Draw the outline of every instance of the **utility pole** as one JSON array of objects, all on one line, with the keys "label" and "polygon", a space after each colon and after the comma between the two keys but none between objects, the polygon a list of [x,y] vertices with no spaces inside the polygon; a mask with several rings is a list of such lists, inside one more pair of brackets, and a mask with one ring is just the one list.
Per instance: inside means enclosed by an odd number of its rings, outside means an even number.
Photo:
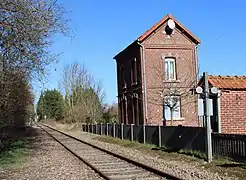
[{"label": "utility pole", "polygon": [[209,73],[205,72],[203,74],[204,79],[204,83],[203,86],[204,90],[203,91],[205,96],[204,100],[204,113],[206,124],[206,134],[205,143],[206,153],[207,161],[210,162],[212,161],[212,147],[211,130],[210,114],[209,111],[209,91],[208,78],[208,74]]}]

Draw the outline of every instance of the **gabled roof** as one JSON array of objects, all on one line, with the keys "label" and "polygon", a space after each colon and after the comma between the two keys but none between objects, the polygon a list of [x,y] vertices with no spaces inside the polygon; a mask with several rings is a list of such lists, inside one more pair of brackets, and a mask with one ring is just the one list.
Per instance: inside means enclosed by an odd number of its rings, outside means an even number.
[{"label": "gabled roof", "polygon": [[166,16],[157,23],[151,28],[149,29],[137,39],[140,43],[141,42],[143,41],[157,29],[165,23],[168,19],[172,19],[175,23],[177,27],[181,29],[194,43],[199,44],[200,44],[200,40],[196,37],[188,30],[179,22],[170,14],[169,14]]},{"label": "gabled roof", "polygon": [[[209,75],[208,77],[208,81],[210,85],[216,87],[220,89],[229,90],[246,90],[246,76],[223,76],[217,75],[219,76]],[[199,81],[198,85],[201,85],[203,80],[203,78]]]},{"label": "gabled roof", "polygon": [[176,27],[178,28],[188,37],[196,44],[200,44],[202,42],[196,37],[188,30],[179,22],[170,14],[169,14],[166,16],[157,23],[151,28],[149,29],[144,33],[140,36],[134,41],[128,47],[124,49],[115,56],[114,58],[115,60],[117,56],[127,49],[132,45],[137,42],[142,42],[148,37],[161,26],[169,19],[172,19],[175,23]]}]

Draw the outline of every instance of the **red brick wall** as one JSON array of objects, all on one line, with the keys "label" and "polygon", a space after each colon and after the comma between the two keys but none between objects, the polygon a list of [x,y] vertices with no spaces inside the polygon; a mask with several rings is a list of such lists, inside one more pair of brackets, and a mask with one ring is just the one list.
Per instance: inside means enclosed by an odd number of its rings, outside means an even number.
[{"label": "red brick wall", "polygon": [[221,98],[221,107],[220,111],[221,115],[221,125],[222,133],[239,134],[246,134],[246,91],[222,91]]},{"label": "red brick wall", "polygon": [[[137,120],[141,125],[143,120],[142,90],[141,87],[141,65],[140,48],[137,44],[133,44],[126,49],[116,58],[117,70],[117,76],[118,94],[118,98],[119,112],[120,122],[122,123],[131,124],[136,122]],[[132,63],[131,63],[134,58],[136,58],[137,70],[137,82],[136,84],[132,84],[131,72],[132,68]],[[132,97],[133,93],[134,93],[138,94],[138,98],[137,102],[138,106],[138,112],[134,114],[134,110],[133,106],[134,102]],[[122,88],[122,79],[120,71],[120,66],[124,67],[124,71],[126,82],[126,88]],[[124,102],[120,100],[123,96],[124,95],[127,99],[125,103],[127,104],[124,104]],[[125,112],[122,111],[122,106],[125,106]],[[125,113],[126,119],[123,118],[123,117]]]},{"label": "red brick wall", "polygon": [[[116,58],[117,66],[118,94],[119,110],[123,105],[120,99],[123,94],[127,96],[126,121],[127,124],[134,122],[134,117],[131,95],[134,91],[139,94],[139,116],[143,122],[154,125],[157,124],[162,124],[163,116],[163,105],[156,105],[152,101],[158,97],[155,90],[155,86],[162,84],[162,76],[156,72],[156,68],[164,74],[164,69],[163,64],[165,57],[172,57],[176,58],[176,62],[177,82],[173,83],[178,86],[188,88],[187,81],[185,83],[184,79],[190,79],[190,81],[194,81],[196,77],[197,64],[195,56],[195,44],[178,29],[174,29],[174,33],[169,39],[164,32],[166,24],[165,24],[157,30],[145,40],[141,43],[144,47],[144,53],[146,69],[147,100],[147,110],[148,122],[145,121],[144,112],[145,107],[143,103],[144,82],[142,81],[143,73],[143,66],[141,56],[141,50],[140,46],[134,43],[129,46],[122,52],[118,54]],[[188,97],[181,99],[181,112],[182,120],[174,120],[173,125],[179,125],[198,126],[196,99],[194,95],[189,95]],[[137,56],[139,80],[137,85],[132,85],[130,79],[131,59]],[[127,82],[127,88],[122,90],[120,72],[120,66],[125,66],[125,71]],[[121,118],[124,113],[120,109]],[[170,126],[170,121],[166,123]],[[123,122],[122,117],[120,122]]]},{"label": "red brick wall", "polygon": [[[165,57],[172,57],[176,58],[176,69],[177,79],[178,81],[174,83],[180,87],[188,87],[188,80],[194,81],[196,77],[196,69],[195,48],[195,44],[177,29],[174,30],[174,34],[169,38],[163,33],[165,29],[166,23],[141,44],[143,44],[145,48],[146,79],[147,88],[148,116],[148,124],[162,124],[163,112],[163,107],[161,103],[156,103],[155,99],[161,98],[158,92],[157,87],[163,84],[164,68],[164,61]],[[196,98],[192,95],[191,95],[186,98],[181,98],[181,115],[184,120],[175,120],[173,125],[179,125],[196,126],[198,125],[197,114]],[[167,121],[167,125],[169,125],[171,121]]]}]

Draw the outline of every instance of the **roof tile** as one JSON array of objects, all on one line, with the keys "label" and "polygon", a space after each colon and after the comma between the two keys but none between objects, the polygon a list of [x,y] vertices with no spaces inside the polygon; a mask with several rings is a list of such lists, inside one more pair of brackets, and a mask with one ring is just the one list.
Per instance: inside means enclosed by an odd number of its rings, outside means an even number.
[{"label": "roof tile", "polygon": [[232,89],[239,90],[246,89],[246,76],[214,76],[210,75],[208,78],[208,80],[211,85],[221,89]]}]

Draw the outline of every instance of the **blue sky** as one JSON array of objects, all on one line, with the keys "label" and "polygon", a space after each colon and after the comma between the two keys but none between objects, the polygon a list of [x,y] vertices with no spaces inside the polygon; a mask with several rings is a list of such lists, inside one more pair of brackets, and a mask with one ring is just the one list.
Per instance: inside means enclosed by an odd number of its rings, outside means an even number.
[{"label": "blue sky", "polygon": [[68,13],[66,17],[71,20],[70,25],[71,31],[74,38],[71,39],[67,37],[56,36],[51,50],[58,53],[62,53],[59,57],[59,63],[51,67],[47,83],[41,88],[34,86],[37,97],[42,88],[57,88],[61,75],[63,66],[70,63],[77,62],[84,64],[95,77],[103,81],[103,85],[106,95],[106,102],[111,103],[117,101],[116,71],[115,64],[113,57],[115,55],[149,28],[161,19],[169,12],[190,31],[201,40],[201,44],[199,48],[199,63],[201,72],[206,71],[210,74],[221,75],[246,75],[246,58],[245,56],[246,48],[245,44],[246,40],[246,2],[242,1],[214,1],[210,0],[202,1],[185,0],[187,1],[175,0],[170,1],[162,0],[154,0],[150,1],[144,0],[75,0],[71,1],[65,0],[59,0],[59,2],[67,9]]}]

